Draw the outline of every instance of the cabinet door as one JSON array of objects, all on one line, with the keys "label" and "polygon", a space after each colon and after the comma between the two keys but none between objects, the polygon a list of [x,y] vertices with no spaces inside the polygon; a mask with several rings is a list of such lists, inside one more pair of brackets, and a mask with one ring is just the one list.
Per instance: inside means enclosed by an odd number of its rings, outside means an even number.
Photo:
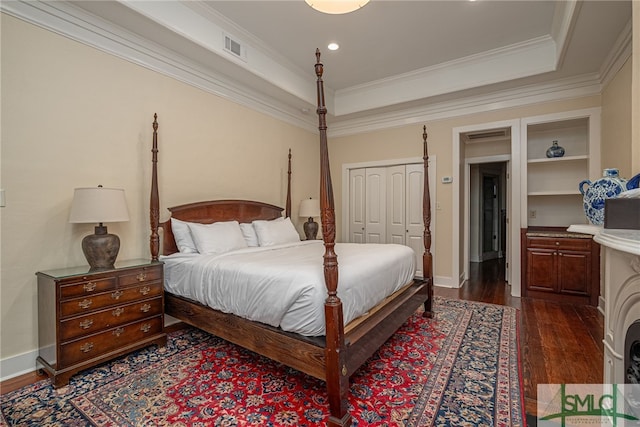
[{"label": "cabinet door", "polygon": [[575,252],[567,251],[558,251],[558,282],[559,292],[565,294],[589,296],[589,286],[591,282],[591,258],[590,253]]},{"label": "cabinet door", "polygon": [[366,201],[365,196],[365,169],[352,169],[349,175],[349,189],[350,193],[349,202],[349,242],[358,243],[365,243],[365,205]]},{"label": "cabinet door", "polygon": [[557,255],[555,250],[551,249],[527,248],[527,289],[541,291],[555,292],[557,288]]}]

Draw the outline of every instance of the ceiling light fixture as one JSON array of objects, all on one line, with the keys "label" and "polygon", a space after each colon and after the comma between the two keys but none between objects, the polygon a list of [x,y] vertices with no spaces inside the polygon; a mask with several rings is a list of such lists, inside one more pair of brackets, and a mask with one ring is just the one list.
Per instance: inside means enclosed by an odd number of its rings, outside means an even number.
[{"label": "ceiling light fixture", "polygon": [[330,42],[328,46],[327,46],[329,50],[334,51],[339,49],[339,47],[338,43],[332,42],[331,44]]},{"label": "ceiling light fixture", "polygon": [[345,14],[356,10],[366,5],[370,0],[305,0],[306,3],[314,9],[327,14]]}]

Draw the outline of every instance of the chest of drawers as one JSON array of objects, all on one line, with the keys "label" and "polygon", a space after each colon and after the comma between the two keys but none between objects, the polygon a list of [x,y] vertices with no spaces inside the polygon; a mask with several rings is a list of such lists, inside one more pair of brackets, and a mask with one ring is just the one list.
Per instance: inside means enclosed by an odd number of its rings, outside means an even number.
[{"label": "chest of drawers", "polygon": [[167,345],[164,324],[163,263],[145,260],[130,260],[116,263],[115,269],[92,271],[85,267],[36,272],[38,282],[39,348],[38,365],[51,376],[54,387],[66,386],[70,377],[79,371],[151,344],[162,346]]}]

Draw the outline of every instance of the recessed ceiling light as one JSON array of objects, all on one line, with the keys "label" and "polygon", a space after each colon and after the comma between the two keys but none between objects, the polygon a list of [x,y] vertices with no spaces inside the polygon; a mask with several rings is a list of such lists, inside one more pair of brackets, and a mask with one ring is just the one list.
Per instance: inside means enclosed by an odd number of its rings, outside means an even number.
[{"label": "recessed ceiling light", "polygon": [[339,45],[337,43],[333,42],[328,45],[328,49],[334,51],[339,49]]}]

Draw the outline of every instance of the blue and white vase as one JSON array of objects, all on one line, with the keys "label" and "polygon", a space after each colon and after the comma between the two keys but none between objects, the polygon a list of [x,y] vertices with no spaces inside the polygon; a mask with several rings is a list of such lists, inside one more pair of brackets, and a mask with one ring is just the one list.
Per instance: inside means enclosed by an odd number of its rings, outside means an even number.
[{"label": "blue and white vase", "polygon": [[562,147],[558,145],[558,141],[554,140],[551,147],[549,147],[546,151],[546,157],[549,158],[556,158],[563,157],[565,153],[565,149]]},{"label": "blue and white vase", "polygon": [[604,209],[605,199],[614,198],[627,189],[626,180],[619,177],[619,169],[612,168],[603,170],[603,177],[593,182],[589,180],[583,180],[579,185],[579,189],[583,197],[583,206],[585,214],[590,222],[595,225],[604,225]]}]

